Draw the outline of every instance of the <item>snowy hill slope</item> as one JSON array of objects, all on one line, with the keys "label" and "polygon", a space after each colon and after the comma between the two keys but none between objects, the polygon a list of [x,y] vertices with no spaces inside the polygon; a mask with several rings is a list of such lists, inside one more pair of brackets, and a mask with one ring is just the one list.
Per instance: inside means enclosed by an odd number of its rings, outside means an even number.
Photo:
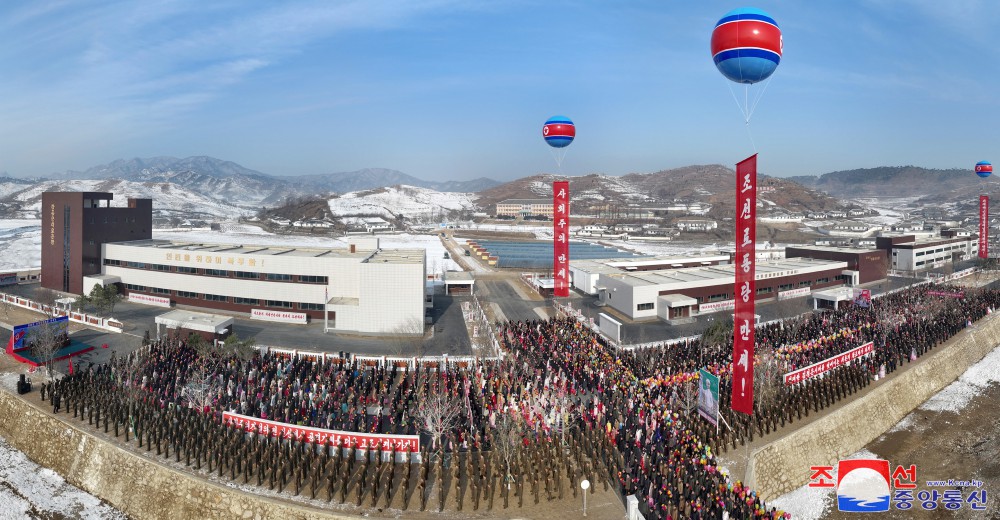
[{"label": "snowy hill slope", "polygon": [[474,211],[477,206],[473,201],[475,193],[444,193],[429,189],[410,186],[394,186],[386,188],[348,193],[329,199],[330,212],[334,216],[369,215],[378,215],[390,218],[402,217],[408,220],[425,221],[446,217],[449,212]]}]

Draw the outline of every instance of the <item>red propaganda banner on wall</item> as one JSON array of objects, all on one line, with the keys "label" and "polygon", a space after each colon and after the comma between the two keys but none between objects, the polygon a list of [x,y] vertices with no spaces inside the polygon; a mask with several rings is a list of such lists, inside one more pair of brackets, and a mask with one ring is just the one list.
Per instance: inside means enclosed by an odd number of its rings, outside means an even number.
[{"label": "red propaganda banner on wall", "polygon": [[874,350],[874,346],[873,342],[869,342],[851,350],[831,357],[816,363],[789,373],[784,376],[784,381],[785,385],[790,386],[821,375],[858,358],[872,354]]},{"label": "red propaganda banner on wall", "polygon": [[755,332],[754,328],[755,304],[755,259],[757,154],[750,157],[737,164],[736,171],[736,197],[735,240],[736,244],[734,297],[735,301],[734,322],[734,341],[731,409],[750,415],[753,409],[754,353]]},{"label": "red propaganda banner on wall", "polygon": [[989,197],[985,195],[981,195],[979,205],[979,257],[984,259],[988,257],[988,240],[989,218]]},{"label": "red propaganda banner on wall", "polygon": [[353,432],[331,430],[288,424],[223,411],[223,424],[240,429],[246,432],[277,437],[282,439],[313,443],[324,446],[342,447],[360,449],[381,449],[387,452],[392,446],[397,451],[414,453],[419,451],[419,435],[360,434]]},{"label": "red propaganda banner on wall", "polygon": [[569,297],[569,291],[569,185],[569,181],[554,181],[553,186],[553,269],[554,279],[554,297]]}]

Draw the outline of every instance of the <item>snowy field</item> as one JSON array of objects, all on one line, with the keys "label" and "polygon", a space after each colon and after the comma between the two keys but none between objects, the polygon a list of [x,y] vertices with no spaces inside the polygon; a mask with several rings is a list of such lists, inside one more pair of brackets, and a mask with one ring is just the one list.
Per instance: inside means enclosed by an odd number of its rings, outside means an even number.
[{"label": "snowy field", "polygon": [[423,188],[408,186],[395,186],[382,189],[347,193],[329,200],[330,213],[335,216],[362,215],[377,215],[393,218],[403,216],[408,219],[425,221],[448,211],[474,210],[477,206],[473,201],[476,195],[472,193],[445,193]]},{"label": "snowy field", "polygon": [[[1000,382],[1000,346],[985,356],[981,361],[971,367],[957,380],[927,400],[919,409],[923,410],[958,413],[970,403],[972,399],[984,392],[988,386]],[[768,505],[790,512],[794,519],[816,520],[823,517],[835,508],[836,488],[810,488],[807,484],[780,497]],[[906,430],[914,427],[914,421],[911,413],[888,431],[892,432]],[[880,458],[865,449],[847,458]]]},{"label": "snowy field", "polygon": [[10,270],[39,267],[41,263],[40,253],[41,235],[41,221],[36,219],[6,219],[0,221],[0,270]]}]

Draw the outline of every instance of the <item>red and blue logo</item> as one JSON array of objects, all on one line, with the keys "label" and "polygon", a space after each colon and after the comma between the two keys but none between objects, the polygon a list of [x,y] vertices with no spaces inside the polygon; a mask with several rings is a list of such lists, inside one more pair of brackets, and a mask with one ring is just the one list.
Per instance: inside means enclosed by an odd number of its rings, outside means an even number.
[{"label": "red and blue logo", "polygon": [[839,461],[837,475],[837,487],[838,509],[843,512],[881,512],[888,511],[890,506],[890,466],[888,460],[874,459],[851,459]]},{"label": "red and blue logo", "polygon": [[975,166],[975,170],[976,174],[982,178],[985,178],[990,176],[992,172],[992,164],[988,161],[979,161]]}]

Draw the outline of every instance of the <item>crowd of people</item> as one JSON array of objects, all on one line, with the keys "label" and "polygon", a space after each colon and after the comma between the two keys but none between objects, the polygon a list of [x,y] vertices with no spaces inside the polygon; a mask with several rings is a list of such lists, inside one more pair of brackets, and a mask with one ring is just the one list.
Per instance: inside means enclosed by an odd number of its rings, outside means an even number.
[{"label": "crowd of people", "polygon": [[[456,497],[474,488],[483,493],[520,489],[529,484],[537,502],[543,482],[551,499],[561,478],[586,476],[611,486],[622,496],[636,494],[647,519],[718,518],[724,510],[733,518],[781,518],[787,515],[765,504],[750,488],[726,474],[716,455],[774,431],[855,392],[915,359],[999,307],[1000,292],[990,289],[965,289],[961,299],[929,294],[927,285],[905,289],[873,300],[868,306],[855,305],[762,326],[757,329],[755,410],[751,417],[728,410],[732,340],[703,340],[631,350],[610,347],[582,323],[568,318],[496,324],[503,356],[462,366],[446,366],[437,361],[408,366],[262,352],[244,359],[221,351],[206,356],[180,341],[155,342],[143,350],[99,368],[80,372],[47,389],[55,405],[59,398],[96,405],[117,395],[130,397],[152,416],[160,417],[158,410],[198,410],[196,420],[220,422],[224,411],[296,425],[353,432],[421,435],[425,453],[413,485],[407,465],[405,480],[392,472],[383,488],[404,485],[408,492],[429,493],[426,465],[431,458],[441,463],[439,488],[456,479]],[[327,471],[314,468],[327,462],[310,459],[292,469],[315,488],[328,481],[329,500],[345,478],[364,490],[374,468],[367,467],[359,478],[340,461]],[[781,376],[869,342],[875,344],[871,355],[790,387]],[[721,429],[707,422],[694,411],[697,372],[701,367],[719,376]],[[513,436],[523,452],[556,453],[552,446],[568,446],[572,455],[555,463],[516,454],[501,460]],[[427,412],[427,402],[436,398],[454,409],[453,420],[436,429]],[[480,462],[445,465],[435,454],[484,454]],[[106,430],[109,414],[117,434],[119,419],[128,430],[129,414],[109,404],[104,413]],[[104,397],[84,398],[82,392],[98,386]],[[175,450],[187,448],[184,439],[176,441]],[[233,450],[246,450],[237,436]]]}]

